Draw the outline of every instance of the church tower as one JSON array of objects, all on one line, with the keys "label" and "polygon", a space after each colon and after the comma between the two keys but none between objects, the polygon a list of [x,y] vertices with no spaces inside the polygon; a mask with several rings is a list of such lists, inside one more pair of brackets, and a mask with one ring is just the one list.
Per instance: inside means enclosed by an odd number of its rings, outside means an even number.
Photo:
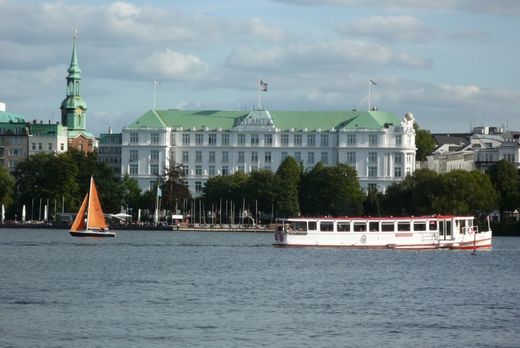
[{"label": "church tower", "polygon": [[74,33],[73,40],[73,47],[71,61],[68,70],[66,94],[66,98],[61,102],[61,119],[62,125],[68,127],[68,131],[86,131],[86,122],[85,122],[87,106],[81,97],[80,92],[81,70],[78,64],[76,50],[76,46],[77,32]]}]

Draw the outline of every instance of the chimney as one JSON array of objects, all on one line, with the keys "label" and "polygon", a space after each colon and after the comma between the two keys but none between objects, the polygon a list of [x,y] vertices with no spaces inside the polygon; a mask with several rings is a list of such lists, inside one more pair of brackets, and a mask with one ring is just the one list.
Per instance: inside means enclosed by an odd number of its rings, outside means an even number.
[{"label": "chimney", "polygon": [[108,130],[108,134],[112,134],[112,129],[109,125]]}]

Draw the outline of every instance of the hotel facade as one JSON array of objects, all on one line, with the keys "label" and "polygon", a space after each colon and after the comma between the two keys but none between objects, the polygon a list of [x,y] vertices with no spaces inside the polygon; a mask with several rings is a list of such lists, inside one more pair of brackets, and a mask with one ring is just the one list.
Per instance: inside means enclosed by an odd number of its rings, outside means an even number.
[{"label": "hotel facade", "polygon": [[121,157],[121,172],[137,180],[142,191],[153,187],[169,163],[182,164],[187,184],[194,197],[200,195],[208,178],[219,175],[229,175],[239,171],[247,173],[260,169],[276,171],[283,160],[291,155],[309,171],[319,162],[331,166],[341,163],[348,164],[357,170],[360,183],[363,188],[376,188],[383,193],[389,185],[400,181],[415,170],[415,142],[414,117],[409,112],[401,119],[394,114],[380,111],[270,111],[263,110],[245,111],[210,111],[153,110],[147,112],[122,130]]}]

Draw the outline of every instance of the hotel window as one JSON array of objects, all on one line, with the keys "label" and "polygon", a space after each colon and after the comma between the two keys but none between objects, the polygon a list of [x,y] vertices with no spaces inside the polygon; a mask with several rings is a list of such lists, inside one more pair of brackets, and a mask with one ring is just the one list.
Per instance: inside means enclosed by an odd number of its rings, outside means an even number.
[{"label": "hotel window", "polygon": [[214,165],[210,165],[209,167],[209,171],[208,172],[209,176],[215,176],[216,174],[215,166]]},{"label": "hotel window", "polygon": [[196,151],[195,156],[195,162],[199,162],[198,163],[202,162],[202,151]]},{"label": "hotel window", "polygon": [[401,147],[402,145],[402,136],[400,135],[396,135],[395,138],[395,146],[397,147]]},{"label": "hotel window", "polygon": [[196,165],[195,168],[195,175],[200,176],[202,175],[202,166],[200,165]]},{"label": "hotel window", "polygon": [[251,161],[254,163],[258,162],[258,152],[255,151],[251,153]]},{"label": "hotel window", "polygon": [[408,164],[412,163],[413,155],[414,154],[406,154],[406,163]]},{"label": "hotel window", "polygon": [[171,135],[170,139],[171,145],[171,146],[175,146],[176,144],[176,134],[172,132]]},{"label": "hotel window", "polygon": [[228,163],[229,159],[229,153],[227,151],[223,151],[222,154],[222,163]]},{"label": "hotel window", "polygon": [[130,162],[134,162],[138,161],[138,150],[130,150],[129,154],[129,158]]},{"label": "hotel window", "polygon": [[265,152],[265,163],[271,163],[271,152]]},{"label": "hotel window", "polygon": [[371,177],[377,177],[377,166],[370,166],[368,169],[368,176]]},{"label": "hotel window", "polygon": [[245,172],[245,168],[244,165],[240,165],[237,167],[237,171],[240,172]]},{"label": "hotel window", "polygon": [[216,142],[217,137],[215,133],[212,133],[208,135],[208,145],[216,145],[217,141]]},{"label": "hotel window", "polygon": [[216,159],[215,151],[209,151],[209,163],[215,163],[215,157]]},{"label": "hotel window", "polygon": [[155,162],[159,161],[159,151],[157,150],[151,150],[150,153],[150,161]]},{"label": "hotel window", "polygon": [[238,145],[245,145],[245,134],[238,134]]},{"label": "hotel window", "polygon": [[327,134],[322,134],[321,137],[321,147],[328,147],[329,145],[329,135]]},{"label": "hotel window", "polygon": [[151,143],[154,144],[159,144],[159,133],[151,133]]},{"label": "hotel window", "polygon": [[347,164],[351,165],[355,165],[356,161],[356,153],[354,152],[347,152],[346,155],[346,160]]},{"label": "hotel window", "polygon": [[352,146],[356,145],[356,135],[354,134],[347,134],[347,145],[351,145]]},{"label": "hotel window", "polygon": [[378,187],[376,183],[369,183],[368,186],[368,190],[371,191],[377,191],[378,189]]},{"label": "hotel window", "polygon": [[182,151],[182,162],[186,163],[189,162],[189,152],[187,151]]},{"label": "hotel window", "polygon": [[159,175],[159,165],[157,164],[151,164],[150,167],[150,174],[153,175]]},{"label": "hotel window", "polygon": [[182,138],[182,144],[185,145],[189,145],[191,140],[190,138],[190,134],[188,133],[183,133]]},{"label": "hotel window", "polygon": [[32,150],[36,150],[36,143],[33,142],[32,145]]},{"label": "hotel window", "polygon": [[195,191],[197,192],[201,192],[202,190],[202,182],[200,181],[196,181],[195,184]]},{"label": "hotel window", "polygon": [[63,151],[64,151],[64,145],[62,142],[60,145],[60,150]]},{"label": "hotel window", "polygon": [[301,146],[302,142],[302,135],[300,134],[295,134],[294,137],[294,146]]},{"label": "hotel window", "polygon": [[130,164],[129,167],[129,174],[133,175],[137,175],[138,173],[138,165],[136,164]]},{"label": "hotel window", "polygon": [[182,168],[184,175],[187,176],[189,175],[189,166],[187,165],[183,165]]},{"label": "hotel window", "polygon": [[259,135],[257,134],[251,134],[250,138],[251,142],[251,146],[257,147],[259,144]]},{"label": "hotel window", "polygon": [[324,164],[328,164],[328,153],[326,152],[322,152],[321,155],[321,162]]},{"label": "hotel window", "polygon": [[42,148],[42,143],[38,143],[38,150],[40,150],[41,151],[43,147]]},{"label": "hotel window", "polygon": [[139,138],[138,133],[130,133],[130,143],[137,143],[139,142]]},{"label": "hotel window", "polygon": [[394,177],[402,177],[402,168],[400,167],[395,167],[394,170]]},{"label": "hotel window", "polygon": [[394,163],[397,164],[402,164],[403,162],[403,157],[402,153],[394,153]]},{"label": "hotel window", "polygon": [[288,157],[288,153],[284,151],[285,152],[281,152],[281,161],[283,161]]},{"label": "hotel window", "polygon": [[287,134],[282,134],[281,137],[281,145],[284,146],[288,146],[289,142],[289,135]]},{"label": "hotel window", "polygon": [[312,147],[316,146],[315,145],[315,135],[307,135],[307,146]]},{"label": "hotel window", "polygon": [[296,161],[299,163],[301,162],[301,152],[295,152],[295,156],[294,156]]},{"label": "hotel window", "polygon": [[244,163],[245,160],[244,153],[243,151],[239,151],[238,153],[238,157],[237,162],[240,163]]},{"label": "hotel window", "polygon": [[369,152],[369,163],[372,164],[377,164],[377,153],[375,152]]},{"label": "hotel window", "polygon": [[378,146],[378,135],[376,134],[369,134],[369,145],[370,147],[374,147]]},{"label": "hotel window", "polygon": [[272,134],[265,134],[264,137],[264,146],[271,146],[272,144]]},{"label": "hotel window", "polygon": [[229,134],[223,134],[222,133],[221,138],[222,145],[229,145]]},{"label": "hotel window", "polygon": [[48,150],[51,151],[52,151],[52,143],[48,143]]},{"label": "hotel window", "polygon": [[195,137],[196,137],[195,142],[196,140],[196,145],[203,145],[204,135],[205,134],[196,134]]},{"label": "hotel window", "polygon": [[310,164],[314,164],[314,152],[309,152],[308,154],[307,163]]},{"label": "hotel window", "polygon": [[228,166],[222,166],[221,174],[224,175],[228,175],[229,171],[228,170]]}]

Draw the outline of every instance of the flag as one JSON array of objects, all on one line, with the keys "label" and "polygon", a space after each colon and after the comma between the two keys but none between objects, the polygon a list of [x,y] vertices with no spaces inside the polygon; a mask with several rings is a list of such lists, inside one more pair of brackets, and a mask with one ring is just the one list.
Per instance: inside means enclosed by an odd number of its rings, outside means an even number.
[{"label": "flag", "polygon": [[162,192],[160,188],[158,186],[157,189],[157,195],[158,197],[162,197]]},{"label": "flag", "polygon": [[377,83],[372,80],[369,80],[369,83],[373,85],[379,86]]},{"label": "flag", "polygon": [[264,92],[268,91],[268,84],[266,83],[261,80],[260,81],[260,91],[264,91]]},{"label": "flag", "polygon": [[155,86],[161,86],[160,80],[159,82],[157,79],[153,79],[155,80],[153,81]]}]

